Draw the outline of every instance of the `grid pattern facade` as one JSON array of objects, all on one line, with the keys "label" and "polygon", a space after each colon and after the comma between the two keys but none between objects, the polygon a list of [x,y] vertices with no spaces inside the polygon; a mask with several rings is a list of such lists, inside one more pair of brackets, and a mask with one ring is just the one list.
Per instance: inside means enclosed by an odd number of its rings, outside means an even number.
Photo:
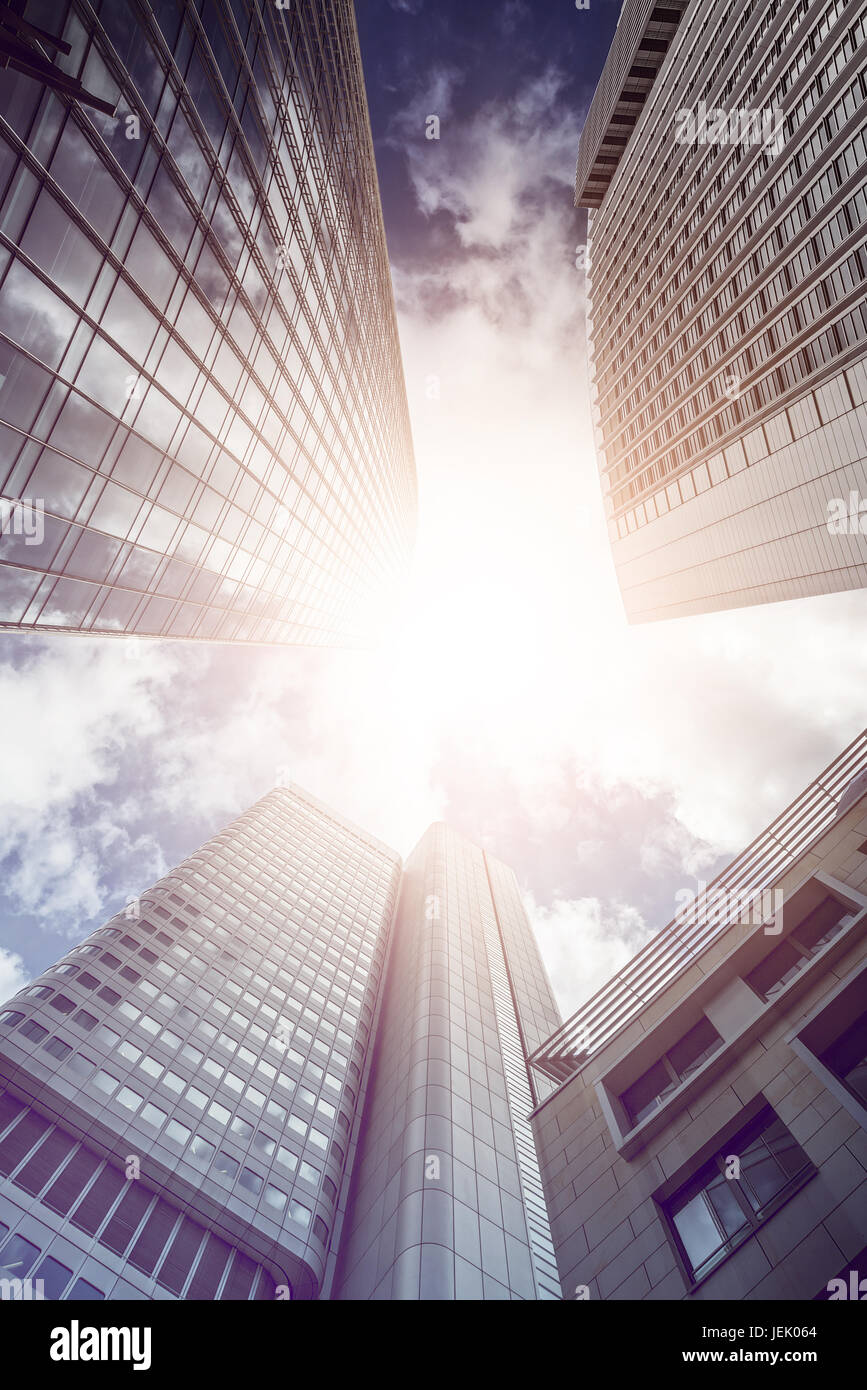
[{"label": "grid pattern facade", "polygon": [[542,968],[532,979],[535,956],[514,875],[448,827],[435,824],[416,847],[405,868],[373,1064],[334,1293],[340,1299],[433,1300],[542,1299],[560,1296],[537,1162],[527,1118],[532,1104],[524,1041],[541,1019],[560,1020]]},{"label": "grid pattern facade", "polygon": [[[348,1177],[347,1153],[357,1140],[359,1101],[400,874],[399,856],[298,790],[279,788],[10,1001],[0,1017],[0,1222],[8,1228],[0,1256],[23,1249],[54,1260],[74,1274],[108,1297],[269,1298],[283,1285],[297,1298],[315,1297],[324,1283],[335,1219]],[[136,1181],[127,1180],[130,1155],[140,1162]]]},{"label": "grid pattern facade", "polygon": [[[415,526],[415,472],[386,247],[354,17],[350,0],[294,0],[285,8],[239,0],[26,1],[26,18],[71,46],[56,64],[116,112],[111,116],[9,68],[0,90],[0,499],[6,499],[0,536],[0,627],[266,643],[341,644],[363,641],[404,575]],[[43,525],[29,534],[10,520],[12,503],[44,510]]]},{"label": "grid pattern facade", "polygon": [[[860,0],[710,0],[670,10],[665,38],[646,45],[666,53],[660,68],[635,65],[618,78],[629,113],[619,116],[620,141],[604,145],[602,112],[582,139],[577,200],[595,209],[589,213],[591,394],[611,542],[628,616],[635,622],[867,584],[867,524],[836,533],[829,528],[829,504],[854,494],[867,503],[867,393],[862,359],[867,349],[867,244],[867,154],[862,115],[867,95],[867,6]],[[698,113],[702,105],[744,125],[744,113],[767,117],[761,138],[679,140],[680,112]],[[657,12],[627,1],[621,27],[635,9],[651,24]]]}]

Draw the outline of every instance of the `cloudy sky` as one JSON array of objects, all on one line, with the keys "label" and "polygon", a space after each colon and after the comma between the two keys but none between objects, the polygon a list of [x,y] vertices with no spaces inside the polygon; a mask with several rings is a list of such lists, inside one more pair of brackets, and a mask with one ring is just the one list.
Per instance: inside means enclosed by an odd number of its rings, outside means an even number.
[{"label": "cloudy sky", "polygon": [[589,424],[583,337],[583,287],[574,256],[585,231],[570,195],[580,129],[620,8],[603,0],[580,12],[570,0],[359,0],[358,10],[419,470],[421,523],[414,576],[400,618],[377,651],[353,653],[212,647],[8,636],[0,644],[0,704],[7,733],[0,780],[0,998],[8,994],[287,775],[406,854],[433,819],[447,819],[516,868],[564,1012],[571,1010],[674,914],[676,892],[713,875],[862,728],[867,669],[863,594],[847,594],[629,629],[624,620],[604,531]]}]

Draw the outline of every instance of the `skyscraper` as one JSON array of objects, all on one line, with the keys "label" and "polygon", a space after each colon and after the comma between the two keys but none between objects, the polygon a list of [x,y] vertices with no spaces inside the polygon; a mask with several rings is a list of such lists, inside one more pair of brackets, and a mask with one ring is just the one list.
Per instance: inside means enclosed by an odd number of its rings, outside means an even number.
[{"label": "skyscraper", "polygon": [[0,1009],[0,1278],[43,1280],[48,1298],[557,1298],[553,1252],[528,1116],[534,1101],[525,1058],[560,1021],[511,871],[444,826],[432,827],[409,861],[402,889],[399,856],[297,788],[277,788]]},{"label": "skyscraper", "polygon": [[867,101],[865,12],[844,0],[665,0],[625,0],[614,40],[580,137],[575,204],[589,209],[588,331],[593,415],[612,551],[627,615],[636,622],[859,587],[867,583],[867,317],[864,288],[867,271],[867,151],[861,114]]},{"label": "skyscraper", "polygon": [[326,1277],[332,1234],[354,1144],[374,1013],[399,881],[399,856],[300,791],[277,788],[0,1010],[0,1276],[45,1279],[45,1297],[232,1299],[317,1296]]},{"label": "skyscraper", "polygon": [[802,1300],[864,1296],[857,1291],[867,1263],[867,753],[866,730],[711,884],[684,888],[675,918],[535,1052],[530,1064],[557,1086],[532,1116],[564,1296],[592,1300]]},{"label": "skyscraper", "polygon": [[406,863],[365,1114],[341,1251],[335,1297],[416,1300],[546,1299],[560,1296],[535,1148],[527,1118],[533,1103],[526,1059],[560,1017],[511,870],[444,824],[431,827]]},{"label": "skyscraper", "polygon": [[350,0],[257,5],[250,0],[155,0],[154,5],[28,1],[7,8],[0,24],[0,57],[11,57],[0,96],[0,627],[267,643],[355,644],[368,634],[405,573],[415,522],[415,471],[385,240],[354,16]]}]

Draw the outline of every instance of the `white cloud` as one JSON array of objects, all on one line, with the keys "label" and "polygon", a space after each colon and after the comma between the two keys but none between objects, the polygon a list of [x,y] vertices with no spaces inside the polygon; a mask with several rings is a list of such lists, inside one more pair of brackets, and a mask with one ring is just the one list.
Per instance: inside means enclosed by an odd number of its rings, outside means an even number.
[{"label": "white cloud", "polygon": [[550,976],[553,988],[564,1017],[568,1017],[600,988],[650,939],[651,931],[635,908],[623,903],[604,904],[597,898],[571,900],[555,899],[549,907],[537,904],[532,894],[526,894],[525,904]]},{"label": "white cloud", "polygon": [[17,954],[0,947],[0,1002],[4,1002],[21,989],[28,981],[30,977],[24,965],[22,958]]},{"label": "white cloud", "polygon": [[[740,850],[862,726],[867,666],[862,593],[629,629],[625,622],[601,515],[580,333],[581,279],[573,264],[578,222],[570,194],[580,115],[556,106],[561,79],[553,68],[505,103],[488,104],[463,121],[455,115],[460,73],[435,71],[395,125],[391,138],[406,152],[414,195],[428,219],[429,240],[394,273],[420,476],[421,524],[415,572],[402,621],[377,653],[147,645],[144,663],[127,660],[122,644],[55,636],[0,673],[0,701],[7,738],[0,796],[0,853],[8,857],[7,894],[62,933],[103,909],[107,877],[134,893],[164,871],[168,832],[212,834],[273,785],[281,770],[406,854],[431,820],[448,816],[513,864],[527,888],[544,955],[566,1011],[610,976],[674,910],[672,889],[702,875],[716,854]],[[433,111],[442,117],[441,141],[424,141],[424,118]],[[659,917],[639,909],[655,892],[664,906]]]},{"label": "white cloud", "polygon": [[106,897],[102,886],[107,863],[132,853],[152,865],[159,857],[156,844],[145,836],[133,840],[112,818],[113,786],[127,755],[161,730],[171,715],[164,694],[176,664],[161,644],[139,644],[143,650],[132,660],[128,643],[63,637],[52,642],[15,649],[21,664],[0,668],[0,702],[5,728],[16,732],[4,745],[4,774],[0,789],[0,856],[8,861],[4,887],[16,911],[39,914],[47,928],[73,934],[79,922],[99,912]]}]

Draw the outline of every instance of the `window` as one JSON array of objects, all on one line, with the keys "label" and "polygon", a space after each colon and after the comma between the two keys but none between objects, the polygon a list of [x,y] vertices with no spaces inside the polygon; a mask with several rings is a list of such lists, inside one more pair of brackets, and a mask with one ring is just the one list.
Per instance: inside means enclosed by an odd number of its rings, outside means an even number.
[{"label": "window", "polygon": [[104,1293],[84,1279],[78,1279],[72,1289],[69,1296],[70,1301],[92,1301],[101,1300],[105,1297]]},{"label": "window", "polygon": [[202,1136],[196,1135],[190,1145],[189,1151],[190,1155],[194,1160],[207,1166],[213,1157],[216,1147]]},{"label": "window", "polygon": [[263,1183],[262,1178],[252,1170],[248,1168],[243,1168],[238,1185],[256,1195],[261,1191]]},{"label": "window", "polygon": [[23,1279],[29,1275],[41,1251],[36,1245],[19,1235],[14,1235],[8,1239],[0,1249],[0,1271],[3,1277]]},{"label": "window", "polygon": [[633,1127],[650,1114],[721,1045],[722,1039],[708,1019],[702,1016],[701,1021],[686,1034],[658,1061],[621,1094],[620,1098]]},{"label": "window", "polygon": [[273,1210],[277,1212],[281,1212],[285,1209],[287,1201],[287,1194],[275,1186],[268,1184],[265,1190],[265,1205]]},{"label": "window", "polygon": [[238,1172],[240,1165],[236,1159],[223,1151],[219,1151],[213,1165],[213,1171],[217,1174],[226,1178],[229,1182],[233,1182]]},{"label": "window", "polygon": [[47,1257],[35,1272],[34,1279],[43,1281],[45,1299],[56,1300],[60,1298],[72,1274],[72,1270],[68,1268],[59,1261],[52,1257]]},{"label": "window", "polygon": [[837,1076],[862,1105],[867,1106],[867,1012],[861,1014],[821,1056],[820,1060]]},{"label": "window", "polygon": [[[816,1170],[788,1130],[770,1107],[764,1107],[756,1118],[712,1157],[677,1193],[663,1204],[679,1252],[693,1283],[703,1279],[759,1227]],[[727,1176],[735,1171],[734,1159],[739,1160],[739,1176]]]},{"label": "window", "polygon": [[753,971],[744,978],[759,997],[767,1001],[774,999],[804,967],[809,960],[817,955],[849,922],[853,915],[853,910],[829,895],[794,929],[792,933],[767,955]]},{"label": "window", "polygon": [[34,1019],[30,1019],[20,1027],[19,1033],[33,1042],[37,1043],[47,1036],[48,1030],[39,1024]]}]

